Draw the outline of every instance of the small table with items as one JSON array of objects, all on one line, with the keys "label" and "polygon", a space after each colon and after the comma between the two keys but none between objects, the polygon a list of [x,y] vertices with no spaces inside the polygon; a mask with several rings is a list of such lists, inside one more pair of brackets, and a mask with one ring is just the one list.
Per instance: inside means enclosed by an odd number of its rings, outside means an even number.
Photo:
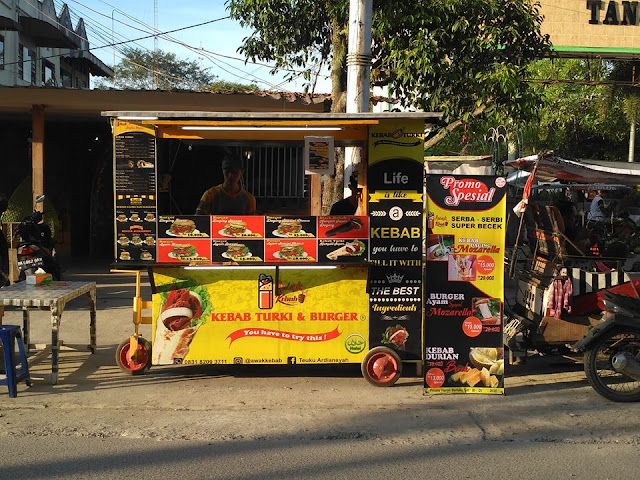
[{"label": "small table with items", "polygon": [[87,348],[94,354],[96,347],[96,282],[59,281],[44,285],[29,285],[24,282],[17,283],[0,289],[0,325],[4,312],[4,307],[9,306],[20,307],[23,311],[23,334],[25,346],[29,351],[29,308],[44,308],[49,309],[51,316],[51,344],[46,346],[29,360],[32,361],[51,351],[52,362],[51,383],[56,385],[58,377],[58,360],[59,350],[62,343],[59,339],[59,330],[62,314],[66,304],[70,301],[83,295],[87,295],[90,309],[90,345],[72,346],[76,348]]}]

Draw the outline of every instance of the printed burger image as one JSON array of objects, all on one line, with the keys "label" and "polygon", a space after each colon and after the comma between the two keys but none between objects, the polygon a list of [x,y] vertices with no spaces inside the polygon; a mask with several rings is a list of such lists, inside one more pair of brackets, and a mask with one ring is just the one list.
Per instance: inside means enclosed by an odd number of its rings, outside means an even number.
[{"label": "printed burger image", "polygon": [[209,237],[209,217],[201,216],[182,217],[166,216],[160,216],[158,219],[160,236],[166,238],[174,238],[178,237],[188,238]]},{"label": "printed burger image", "polygon": [[276,262],[315,262],[317,255],[317,245],[314,239],[299,239],[295,240],[265,240],[265,260]]},{"label": "printed burger image", "polygon": [[213,309],[206,289],[200,286],[189,288],[173,289],[163,294],[163,300],[159,315],[156,322],[152,356],[152,364],[161,365],[180,363],[188,353],[190,345],[199,327],[206,322]]},{"label": "printed burger image", "polygon": [[281,217],[265,217],[265,228],[267,236],[279,238],[314,238],[316,235],[316,217],[283,218]]},{"label": "printed burger image", "polygon": [[235,240],[213,240],[212,245],[212,260],[216,262],[227,262],[231,261],[244,262],[262,262],[264,255],[264,244],[263,240],[239,239]]},{"label": "printed burger image", "polygon": [[169,262],[178,263],[182,262],[195,263],[206,263],[210,262],[211,254],[211,247],[210,240],[206,239],[197,239],[193,238],[188,240],[182,239],[160,239],[157,241],[158,261],[163,262]]},{"label": "printed burger image", "polygon": [[211,216],[211,226],[212,238],[264,238],[264,217],[260,216]]}]

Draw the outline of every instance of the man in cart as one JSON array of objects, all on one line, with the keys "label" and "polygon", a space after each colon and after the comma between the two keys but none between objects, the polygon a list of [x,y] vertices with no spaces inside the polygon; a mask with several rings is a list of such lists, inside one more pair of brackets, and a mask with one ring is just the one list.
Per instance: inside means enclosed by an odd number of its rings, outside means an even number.
[{"label": "man in cart", "polygon": [[605,202],[606,195],[603,190],[597,190],[596,194],[591,203],[590,209],[588,215],[588,220],[591,222],[598,223],[605,222],[609,214],[608,208]]},{"label": "man in cart", "polygon": [[222,162],[222,168],[224,179],[223,183],[213,187],[204,192],[196,211],[196,215],[254,215],[256,211],[256,202],[255,197],[244,188],[241,182],[244,171],[241,159],[235,156],[226,156]]}]

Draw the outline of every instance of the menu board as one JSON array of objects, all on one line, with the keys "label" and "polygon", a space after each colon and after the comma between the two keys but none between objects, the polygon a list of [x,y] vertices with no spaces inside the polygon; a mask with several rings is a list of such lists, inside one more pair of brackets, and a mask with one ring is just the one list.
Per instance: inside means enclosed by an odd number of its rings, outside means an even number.
[{"label": "menu board", "polygon": [[504,177],[433,175],[428,177],[427,224],[425,282],[425,321],[424,336],[426,373],[424,383],[425,393],[481,393],[504,394],[504,355],[502,331],[503,277],[506,205],[506,182]]},{"label": "menu board", "polygon": [[368,259],[368,247],[369,219],[365,216],[305,216],[301,217],[263,216],[160,216],[158,220],[158,262],[177,263],[330,263],[365,263]]},{"label": "menu board", "polygon": [[120,263],[138,263],[153,262],[156,258],[156,209],[157,203],[155,190],[156,180],[155,164],[156,146],[153,131],[125,131],[116,135],[114,139],[115,210],[115,260]]},{"label": "menu board", "polygon": [[423,166],[424,122],[417,120],[402,121],[383,121],[369,130],[369,164],[367,181],[369,196],[370,234],[369,244],[370,268],[368,289],[370,296],[370,346],[382,345],[394,349],[403,360],[421,360],[422,314],[422,290]]}]

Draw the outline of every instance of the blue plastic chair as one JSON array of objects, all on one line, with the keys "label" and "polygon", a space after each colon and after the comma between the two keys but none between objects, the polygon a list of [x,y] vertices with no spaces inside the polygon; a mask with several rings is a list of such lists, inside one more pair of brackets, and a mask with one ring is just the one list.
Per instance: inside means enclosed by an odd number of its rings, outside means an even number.
[{"label": "blue plastic chair", "polygon": [[[9,397],[17,397],[17,385],[20,381],[25,380],[27,386],[31,386],[31,382],[25,348],[20,327],[15,325],[0,325],[0,339],[4,355],[5,378],[0,378],[0,385],[8,385]],[[17,343],[20,365],[16,365],[15,358],[15,347]]]}]

